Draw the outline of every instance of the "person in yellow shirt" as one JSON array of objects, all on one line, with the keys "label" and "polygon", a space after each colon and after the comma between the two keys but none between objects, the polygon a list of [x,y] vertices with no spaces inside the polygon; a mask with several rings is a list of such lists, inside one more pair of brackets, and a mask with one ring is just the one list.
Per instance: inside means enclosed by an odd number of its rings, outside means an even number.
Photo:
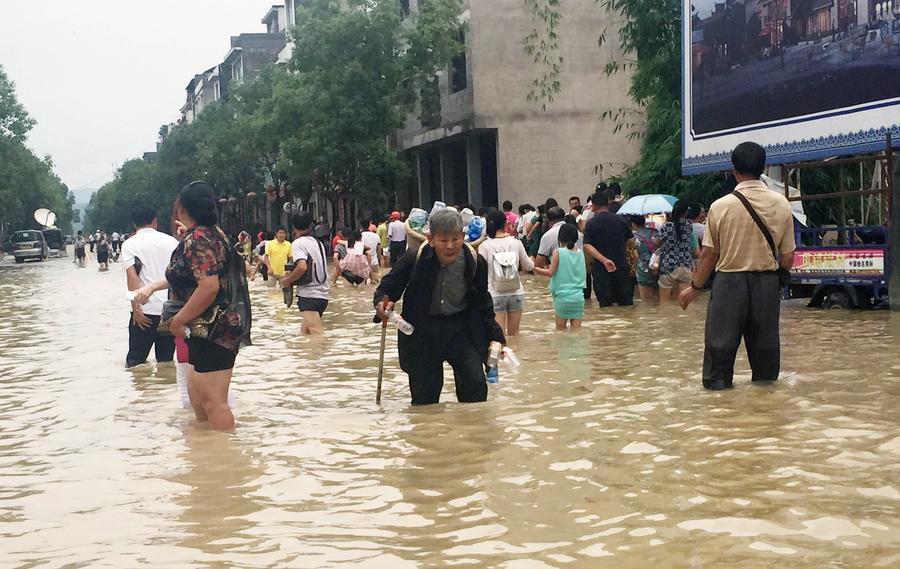
[{"label": "person in yellow shirt", "polygon": [[285,267],[291,254],[291,244],[285,240],[286,236],[286,232],[283,228],[279,228],[276,233],[276,238],[267,242],[263,259],[263,263],[267,266],[270,277],[274,276],[274,279],[270,278],[267,282],[270,287],[274,287],[277,283],[285,274]]}]

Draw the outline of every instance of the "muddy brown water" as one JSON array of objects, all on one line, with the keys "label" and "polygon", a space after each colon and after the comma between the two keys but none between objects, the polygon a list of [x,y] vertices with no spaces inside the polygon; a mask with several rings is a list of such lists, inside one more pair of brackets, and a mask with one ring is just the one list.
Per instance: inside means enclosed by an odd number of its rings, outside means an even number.
[{"label": "muddy brown water", "polygon": [[513,344],[524,365],[518,374],[503,373],[485,405],[457,405],[449,380],[440,406],[410,408],[405,377],[397,367],[395,338],[390,339],[383,407],[374,406],[379,331],[370,321],[370,288],[338,287],[326,316],[327,337],[313,340],[299,337],[299,314],[280,305],[280,293],[253,282],[256,346],[241,351],[235,373],[237,431],[222,435],[197,426],[179,404],[170,363],[124,370],[128,314],[121,265],[99,274],[94,264],[80,270],[66,259],[19,266],[0,260],[0,567],[451,567],[900,567],[900,316],[884,312],[816,311],[791,302],[783,310],[784,378],[773,386],[751,386],[745,355],[739,357],[735,391],[708,394],[699,387],[704,303],[685,313],[673,308],[589,309],[582,334],[555,334],[545,280],[530,279],[522,335]]}]

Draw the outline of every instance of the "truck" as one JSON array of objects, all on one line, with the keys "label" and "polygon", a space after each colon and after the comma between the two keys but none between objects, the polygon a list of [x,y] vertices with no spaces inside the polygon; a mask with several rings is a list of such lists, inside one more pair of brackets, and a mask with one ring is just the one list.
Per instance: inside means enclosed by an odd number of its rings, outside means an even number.
[{"label": "truck", "polygon": [[880,226],[865,226],[802,228],[794,229],[797,245],[791,276],[791,282],[785,291],[784,298],[808,298],[810,307],[833,309],[868,308],[886,308],[888,304],[889,267],[888,262],[888,227]]}]

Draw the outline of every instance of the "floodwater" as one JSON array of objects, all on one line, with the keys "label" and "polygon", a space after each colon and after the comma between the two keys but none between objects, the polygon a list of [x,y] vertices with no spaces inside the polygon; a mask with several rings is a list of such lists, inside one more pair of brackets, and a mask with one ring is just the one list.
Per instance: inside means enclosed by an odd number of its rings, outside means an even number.
[{"label": "floodwater", "polygon": [[253,282],[256,345],[241,352],[235,374],[237,431],[230,435],[197,427],[178,401],[172,364],[124,370],[128,314],[121,265],[99,274],[94,264],[79,270],[67,259],[18,266],[0,260],[0,567],[492,567],[515,568],[900,567],[900,316],[884,312],[815,311],[793,304],[783,308],[784,377],[775,386],[751,386],[745,356],[740,355],[736,390],[711,394],[700,389],[703,303],[687,312],[649,307],[588,312],[583,334],[555,334],[544,280],[530,280],[523,333],[514,345],[524,365],[519,374],[504,374],[485,405],[458,405],[449,380],[442,405],[411,409],[405,377],[397,367],[395,339],[389,342],[384,405],[374,406],[379,334],[371,320],[370,289],[338,288],[326,317],[327,337],[315,341],[298,336],[299,314],[280,305],[280,293]]}]

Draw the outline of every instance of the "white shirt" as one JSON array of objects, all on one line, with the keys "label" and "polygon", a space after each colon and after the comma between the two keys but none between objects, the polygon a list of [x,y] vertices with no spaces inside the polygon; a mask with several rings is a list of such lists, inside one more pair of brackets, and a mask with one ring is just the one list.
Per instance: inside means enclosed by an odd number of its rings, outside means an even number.
[{"label": "white shirt", "polygon": [[[552,259],[552,255],[559,247],[559,242],[558,238],[560,229],[565,222],[563,221],[559,221],[542,236],[539,247],[538,254],[545,257],[549,260]],[[576,246],[576,250],[583,250],[583,239],[580,233]]]},{"label": "white shirt", "polygon": [[376,267],[378,262],[377,257],[377,253],[380,248],[380,239],[376,233],[369,231],[364,231],[362,234],[362,242],[366,246],[370,248],[370,252],[372,256],[372,265]]},{"label": "white shirt", "polygon": [[401,242],[406,241],[407,237],[404,221],[396,220],[390,223],[388,227],[388,237],[390,242]]},{"label": "white shirt", "polygon": [[701,223],[693,223],[692,225],[694,234],[697,236],[698,242],[702,244],[706,229],[706,225]]},{"label": "white shirt", "polygon": [[517,229],[520,236],[524,237],[526,234],[526,223],[532,223],[537,215],[538,212],[530,211],[520,217]]},{"label": "white shirt", "polygon": [[292,257],[295,262],[307,261],[307,271],[314,271],[311,284],[297,287],[297,297],[329,300],[330,279],[327,272],[326,260],[323,254],[323,247],[320,241],[311,236],[305,235],[292,242]]},{"label": "white shirt", "polygon": [[[122,260],[126,270],[135,265],[136,258],[141,260],[141,269],[138,276],[142,286],[165,279],[165,271],[170,262],[173,252],[178,245],[178,241],[173,237],[151,228],[142,228],[134,235],[124,242],[122,248]],[[159,316],[162,311],[163,304],[168,297],[168,291],[162,290],[156,292],[142,308],[144,313],[148,315]]]},{"label": "white shirt", "polygon": [[515,291],[497,294],[490,269],[492,259],[494,254],[500,252],[516,252],[518,255],[518,266],[519,270],[528,272],[534,270],[534,262],[529,258],[522,242],[518,239],[512,236],[507,237],[486,239],[478,248],[478,254],[485,258],[488,264],[488,290],[492,297],[511,296],[525,294],[524,286],[520,283],[519,289]]},{"label": "white shirt", "polygon": [[111,240],[115,242],[118,241],[119,241],[120,235],[116,232],[114,232],[111,236]]}]

